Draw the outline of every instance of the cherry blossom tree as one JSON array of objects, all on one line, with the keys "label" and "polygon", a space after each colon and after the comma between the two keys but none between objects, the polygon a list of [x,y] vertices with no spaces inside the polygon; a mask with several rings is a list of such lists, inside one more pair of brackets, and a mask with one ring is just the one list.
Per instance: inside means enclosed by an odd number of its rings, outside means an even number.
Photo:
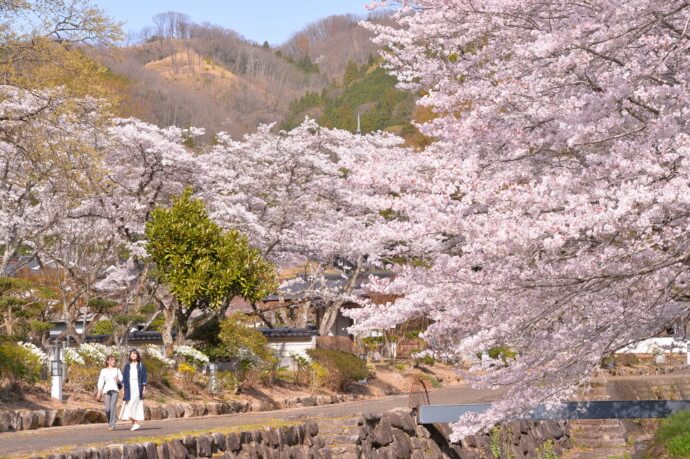
[{"label": "cherry blossom tree", "polygon": [[4,273],[10,259],[22,250],[52,266],[52,280],[62,293],[62,314],[68,323],[67,333],[78,339],[74,321],[98,290],[119,297],[127,313],[135,313],[152,298],[157,286],[148,278],[149,267],[142,244],[145,224],[150,212],[193,181],[195,163],[182,142],[201,131],[172,128],[163,129],[135,120],[113,119],[102,100],[88,98],[74,99],[57,90],[28,91],[4,85],[0,105],[0,163],[3,179],[0,185],[0,241],[2,249],[1,269]]},{"label": "cherry blossom tree", "polygon": [[[95,287],[102,292],[119,299],[124,306],[121,314],[126,332],[140,317],[143,307],[150,303],[156,303],[165,317],[170,317],[173,323],[176,304],[172,296],[150,274],[152,265],[145,248],[145,226],[154,208],[170,203],[174,195],[181,193],[185,186],[194,184],[196,179],[196,163],[192,155],[183,144],[189,138],[203,134],[202,130],[196,129],[162,128],[134,119],[114,119],[102,138],[100,148],[104,152],[103,169],[106,173],[100,177],[94,193],[74,212],[73,217],[78,220],[97,220],[107,225],[109,233],[116,236],[117,256],[111,257],[104,279],[102,274]],[[169,348],[172,344],[172,336],[169,330],[164,336],[164,342]],[[127,333],[123,336],[125,345]]]},{"label": "cherry blossom tree", "polygon": [[[211,217],[224,226],[237,228],[249,235],[253,243],[262,249],[264,255],[281,268],[305,265],[306,285],[302,295],[305,303],[299,323],[305,325],[310,311],[321,308],[319,330],[324,336],[331,329],[344,302],[353,297],[353,292],[364,272],[381,265],[381,256],[387,252],[391,234],[381,232],[374,223],[385,220],[377,208],[368,207],[368,202],[360,197],[361,191],[345,186],[351,167],[357,167],[378,150],[393,151],[400,149],[400,139],[382,134],[355,136],[345,131],[321,128],[312,119],[288,132],[273,133],[271,125],[262,126],[257,131],[238,142],[223,134],[218,135],[218,144],[207,154],[199,157],[204,171],[200,173],[202,194],[209,206]],[[342,275],[342,282],[328,282],[328,273]],[[282,288],[290,288],[288,281]]]},{"label": "cherry blossom tree", "polygon": [[0,91],[0,172],[0,243],[2,247],[2,258],[0,262],[0,271],[4,272],[10,259],[23,247],[36,249],[35,241],[49,230],[69,209],[77,204],[77,197],[85,193],[89,186],[86,171],[94,162],[92,143],[83,136],[101,122],[95,101],[90,99],[70,100],[58,91],[26,91],[13,86],[1,86]]},{"label": "cherry blossom tree", "polygon": [[419,127],[435,143],[412,158],[382,154],[349,176],[351,186],[364,190],[381,185],[381,177],[390,177],[385,187],[397,187],[400,191],[371,197],[408,223],[408,256],[425,260],[424,266],[400,268],[394,280],[373,282],[376,289],[402,296],[396,303],[356,311],[357,329],[388,328],[422,314],[434,320],[424,336],[442,358],[455,360],[502,345],[517,352],[516,358],[489,368],[473,380],[481,386],[503,389],[503,397],[486,416],[467,416],[454,425],[454,440],[543,403],[553,403],[573,395],[584,379],[597,369],[600,359],[626,344],[652,336],[679,322],[687,324],[690,274],[690,80],[690,4],[684,0],[654,0],[564,2],[533,0],[421,0],[408,2],[396,13],[396,26],[369,25],[386,51],[387,66],[404,88],[423,92],[419,103],[434,110],[435,118]]}]

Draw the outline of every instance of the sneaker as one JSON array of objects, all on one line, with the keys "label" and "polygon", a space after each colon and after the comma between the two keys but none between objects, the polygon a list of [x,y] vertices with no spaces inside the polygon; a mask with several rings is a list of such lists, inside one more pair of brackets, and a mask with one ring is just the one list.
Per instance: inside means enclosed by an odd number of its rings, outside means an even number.
[{"label": "sneaker", "polygon": [[132,425],[131,429],[132,431],[136,431],[136,430],[140,429],[140,425],[139,424],[135,424],[133,425]]},{"label": "sneaker", "polygon": [[112,430],[115,430],[115,426],[110,426],[109,425],[108,430],[114,431]]}]

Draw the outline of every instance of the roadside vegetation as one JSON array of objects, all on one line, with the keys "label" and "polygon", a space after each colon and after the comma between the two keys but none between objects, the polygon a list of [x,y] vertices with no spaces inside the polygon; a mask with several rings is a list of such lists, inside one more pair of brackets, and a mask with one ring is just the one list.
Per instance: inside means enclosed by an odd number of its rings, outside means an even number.
[{"label": "roadside vegetation", "polygon": [[690,411],[681,411],[664,420],[656,432],[655,437],[650,448],[646,451],[646,458],[650,459],[657,458],[673,459],[690,458]]}]

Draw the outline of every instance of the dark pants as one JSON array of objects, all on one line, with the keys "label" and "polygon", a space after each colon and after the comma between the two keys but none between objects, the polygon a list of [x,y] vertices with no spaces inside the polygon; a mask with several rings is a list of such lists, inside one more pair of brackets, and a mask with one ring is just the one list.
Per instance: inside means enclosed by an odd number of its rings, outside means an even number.
[{"label": "dark pants", "polygon": [[105,406],[106,416],[108,423],[111,427],[115,427],[117,417],[116,412],[116,405],[119,393],[111,390],[106,393],[104,398],[105,402]]}]

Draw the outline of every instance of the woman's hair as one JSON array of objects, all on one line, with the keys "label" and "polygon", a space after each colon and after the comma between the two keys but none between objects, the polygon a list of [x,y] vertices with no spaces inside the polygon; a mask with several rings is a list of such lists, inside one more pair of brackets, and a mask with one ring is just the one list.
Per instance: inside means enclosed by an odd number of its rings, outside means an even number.
[{"label": "woman's hair", "polygon": [[105,361],[105,367],[107,368],[109,367],[109,363],[110,359],[112,359],[116,360],[115,356],[111,354],[110,354],[106,356]]},{"label": "woman's hair", "polygon": [[128,354],[128,361],[131,362],[132,362],[131,354],[134,353],[136,353],[136,362],[141,362],[141,356],[140,352],[136,349],[131,349]]}]

